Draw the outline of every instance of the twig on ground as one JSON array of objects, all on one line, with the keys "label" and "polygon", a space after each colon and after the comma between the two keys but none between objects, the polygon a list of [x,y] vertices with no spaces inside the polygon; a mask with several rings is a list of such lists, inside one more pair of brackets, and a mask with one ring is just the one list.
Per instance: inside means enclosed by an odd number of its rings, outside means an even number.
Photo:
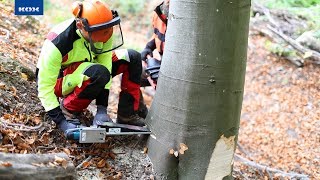
[{"label": "twig on ground", "polygon": [[253,167],[259,169],[257,170],[262,170],[270,173],[270,172],[278,174],[284,177],[297,178],[305,179],[309,179],[308,176],[309,175],[294,173],[295,172],[289,173],[285,172],[280,170],[268,167],[257,163],[249,160],[239,155],[235,154],[235,156],[234,154],[235,160],[243,162],[245,165]]},{"label": "twig on ground", "polygon": [[244,149],[242,145],[238,142],[237,145],[239,151],[243,153],[247,156],[250,156],[250,153]]},{"label": "twig on ground", "polygon": [[[27,126],[23,124],[16,123],[12,123],[4,121],[1,117],[0,119],[0,126],[4,127],[2,128],[7,128],[12,129],[16,131],[36,131],[43,126],[43,123],[41,123],[38,125],[34,127],[30,126]],[[20,127],[18,128],[15,127]]]},{"label": "twig on ground", "polygon": [[92,158],[91,154],[90,156],[89,154],[88,158],[87,158],[76,167],[76,169],[80,169],[83,165],[85,162],[89,162]]},{"label": "twig on ground", "polygon": [[52,146],[39,146],[35,149],[39,150],[40,149],[53,149],[57,147]]}]

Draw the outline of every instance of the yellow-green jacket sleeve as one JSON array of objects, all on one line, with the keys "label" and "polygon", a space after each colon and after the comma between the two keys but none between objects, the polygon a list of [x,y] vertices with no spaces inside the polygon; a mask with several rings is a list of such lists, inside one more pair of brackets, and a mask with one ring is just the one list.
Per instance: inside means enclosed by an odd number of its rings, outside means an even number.
[{"label": "yellow-green jacket sleeve", "polygon": [[38,96],[42,104],[46,111],[49,111],[59,106],[59,103],[57,98],[55,94],[54,93],[54,88],[60,71],[62,59],[62,56],[60,52],[52,42],[48,40],[45,40],[44,44],[41,51],[38,62],[37,67],[39,69],[38,76]]}]

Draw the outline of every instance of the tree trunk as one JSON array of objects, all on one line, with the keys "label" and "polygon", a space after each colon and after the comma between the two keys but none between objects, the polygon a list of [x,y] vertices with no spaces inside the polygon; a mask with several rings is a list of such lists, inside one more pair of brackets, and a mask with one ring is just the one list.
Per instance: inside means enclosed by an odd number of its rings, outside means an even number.
[{"label": "tree trunk", "polygon": [[73,164],[69,159],[67,155],[63,153],[53,154],[16,154],[0,153],[0,179],[21,179],[25,180],[46,179],[74,179],[76,175],[75,168]]},{"label": "tree trunk", "polygon": [[243,94],[247,51],[249,19],[251,0],[198,0],[188,1],[176,0],[170,2],[170,11],[166,41],[166,45],[156,93],[152,106],[147,118],[148,125],[153,133],[148,142],[148,152],[158,177],[162,179],[188,179],[192,180],[201,179],[227,179],[231,178],[233,159],[237,139]]}]

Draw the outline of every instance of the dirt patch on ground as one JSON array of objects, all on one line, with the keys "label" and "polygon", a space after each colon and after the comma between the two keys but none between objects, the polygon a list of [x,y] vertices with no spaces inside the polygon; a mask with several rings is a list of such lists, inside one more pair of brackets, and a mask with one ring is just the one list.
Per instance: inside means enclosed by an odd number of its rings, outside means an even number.
[{"label": "dirt patch on ground", "polygon": [[1,63],[0,68],[0,100],[0,117],[7,113],[16,112],[19,114],[28,114],[26,115],[38,114],[39,115],[43,110],[37,96],[36,89],[36,83],[33,81],[29,81],[27,79],[34,80],[34,73],[27,68],[23,67],[16,61],[11,60],[8,58],[1,57],[0,60]]},{"label": "dirt patch on ground", "polygon": [[[267,39],[260,36],[251,36],[249,45],[249,49],[244,96],[240,126],[239,143],[245,151],[238,151],[238,153],[249,159],[267,166],[288,172],[295,172],[307,175],[313,179],[320,179],[320,161],[319,157],[320,151],[319,147],[320,145],[320,123],[319,119],[320,97],[319,92],[320,88],[319,74],[320,76],[320,67],[312,64],[307,64],[302,68],[298,68],[286,60],[275,56],[268,52],[265,48],[265,43]],[[249,176],[252,169],[236,161],[235,170],[242,174],[246,174],[240,178],[264,178],[264,173],[258,173],[254,170],[253,176]]]}]

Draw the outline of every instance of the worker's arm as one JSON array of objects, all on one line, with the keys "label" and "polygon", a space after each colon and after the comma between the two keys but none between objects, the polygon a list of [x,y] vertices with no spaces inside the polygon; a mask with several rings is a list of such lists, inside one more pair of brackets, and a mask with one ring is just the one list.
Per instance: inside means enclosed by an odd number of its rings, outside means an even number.
[{"label": "worker's arm", "polygon": [[60,108],[58,100],[54,92],[54,88],[61,68],[62,56],[60,52],[54,44],[50,40],[46,40],[43,45],[37,66],[38,70],[37,82],[38,84],[38,96],[43,106],[47,112],[50,117],[55,123],[60,124],[66,120]]},{"label": "worker's arm", "polygon": [[59,103],[57,98],[54,92],[54,88],[61,68],[62,56],[60,52],[57,48],[51,41],[47,40],[46,40],[43,45],[37,66],[38,70],[38,75],[37,79],[38,87],[38,96],[43,106],[47,112],[56,108],[59,107]]}]

